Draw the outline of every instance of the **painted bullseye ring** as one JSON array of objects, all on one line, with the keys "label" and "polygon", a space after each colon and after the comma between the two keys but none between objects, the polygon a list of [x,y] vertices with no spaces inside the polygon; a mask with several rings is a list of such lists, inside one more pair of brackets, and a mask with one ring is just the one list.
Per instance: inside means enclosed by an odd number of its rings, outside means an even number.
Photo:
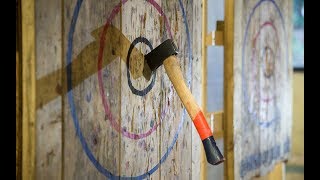
[{"label": "painted bullseye ring", "polygon": [[[164,155],[162,156],[160,160],[153,168],[146,172],[140,175],[129,177],[131,176],[118,176],[113,174],[107,169],[101,165],[92,152],[89,147],[84,136],[83,135],[80,127],[75,104],[73,97],[72,82],[72,57],[73,41],[73,37],[78,17],[83,0],[77,0],[73,14],[68,35],[67,54],[67,65],[66,69],[67,79],[67,88],[71,90],[67,93],[71,114],[73,121],[75,127],[76,133],[80,140],[80,142],[85,153],[89,159],[98,171],[108,178],[115,179],[144,179],[148,177],[156,171],[160,166],[166,160],[173,148],[177,140],[180,131],[184,122],[186,111],[184,108],[183,113],[177,129],[174,135],[173,139]],[[184,8],[181,0],[179,0],[179,4],[181,8],[182,13],[186,30],[188,46],[189,56],[188,55],[189,63],[187,80],[190,89],[192,71],[191,67],[192,63],[191,59],[192,55],[191,43],[187,20]],[[119,4],[115,6],[110,16],[108,18],[106,22],[111,22],[114,17],[120,10],[122,5],[126,3],[128,0],[123,0]],[[147,2],[154,6],[159,12],[163,16],[165,16],[159,5],[153,0],[148,0]],[[105,25],[104,32],[107,28],[108,23]],[[102,59],[102,50],[99,54]],[[166,23],[166,27],[168,30],[168,23]],[[102,33],[103,37],[106,33]],[[100,69],[98,73],[100,73],[101,67]],[[172,39],[172,35],[170,34],[170,35]]]}]

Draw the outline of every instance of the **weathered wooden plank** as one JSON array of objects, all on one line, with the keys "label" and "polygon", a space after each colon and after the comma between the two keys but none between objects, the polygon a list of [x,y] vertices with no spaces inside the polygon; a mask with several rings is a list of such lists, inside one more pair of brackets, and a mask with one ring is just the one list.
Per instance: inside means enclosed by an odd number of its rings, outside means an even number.
[{"label": "weathered wooden plank", "polygon": [[[149,179],[160,179],[159,170],[151,171],[160,161],[160,151],[159,147],[160,139],[160,130],[158,125],[161,120],[160,96],[161,90],[158,71],[154,83],[152,77],[149,82],[143,77],[135,79],[131,70],[142,72],[143,66],[143,59],[139,59],[131,53],[129,55],[129,47],[123,53],[124,60],[127,61],[127,56],[130,56],[127,62],[121,62],[121,129],[122,133],[121,140],[121,176],[128,177],[141,177]],[[150,43],[153,48],[159,43],[161,35],[159,29],[160,22],[159,13],[156,9],[150,2],[142,1],[127,1],[122,7],[122,32],[128,39],[131,44],[144,54],[149,53],[151,49],[146,41]],[[128,68],[126,63],[130,66]]]},{"label": "weathered wooden plank", "polygon": [[[43,0],[38,0],[35,4],[36,12],[35,11],[36,44],[36,76],[37,80],[49,73],[56,70],[59,72],[55,78],[44,83],[37,83],[36,89],[37,95],[36,103],[39,98],[47,95],[47,92],[38,90],[45,89],[49,84],[54,86],[53,90],[58,94],[61,94],[61,22],[61,1],[52,1],[48,2]],[[36,155],[36,169],[37,167],[36,176],[37,179],[56,179],[61,177],[62,161],[61,150],[62,141],[61,130],[62,118],[61,113],[62,109],[61,102],[61,97],[58,97],[49,103],[45,104],[40,108],[37,108],[36,115],[37,122],[36,127]]]},{"label": "weathered wooden plank", "polygon": [[[173,28],[173,23],[177,27],[176,23],[180,26],[177,31],[175,27],[175,34],[177,41],[181,37],[180,48],[181,56],[180,54],[181,67],[185,73],[185,82],[192,93],[197,102],[197,103],[201,103],[200,89],[195,87],[200,86],[200,62],[199,64],[200,56],[199,58],[201,43],[201,29],[196,30],[200,24],[197,25],[193,23],[196,22],[201,23],[193,18],[199,18],[200,14],[195,15],[196,11],[194,8],[199,8],[199,2],[190,2],[186,0],[184,1],[176,2],[177,6],[175,16],[178,22],[171,22]],[[199,156],[200,151],[196,152],[192,152],[192,135],[198,138],[197,134],[192,134],[192,128],[194,128],[193,123],[187,112],[185,114],[186,118],[180,136],[181,136],[181,140],[177,142],[178,144],[177,152],[179,152],[176,159],[176,164],[181,166],[179,173],[179,179],[192,179],[192,156]],[[181,107],[181,103],[180,98],[177,102],[176,107]],[[199,169],[195,168],[194,174],[195,173],[199,172]],[[196,144],[198,141],[193,142]],[[196,41],[198,43],[192,43]],[[193,34],[198,33],[200,34]]]},{"label": "weathered wooden plank", "polygon": [[36,175],[37,179],[56,179],[61,177],[61,161],[62,163],[61,151],[61,98],[57,98],[49,103],[41,109],[37,109],[37,127],[36,131],[37,133],[36,140],[37,138],[36,151],[36,169],[37,167]]},{"label": "weathered wooden plank", "polygon": [[[180,100],[172,86],[167,76],[164,76],[165,88],[170,100],[170,93],[173,93],[172,100],[169,107],[167,119],[161,126],[161,149],[162,155],[172,147],[172,142],[176,134],[178,135],[177,141],[174,145],[173,148],[166,161],[161,167],[161,179],[192,179],[192,166],[191,164],[192,160],[191,151],[192,153],[191,140],[191,128],[193,125],[186,111],[184,111]],[[193,37],[192,30],[192,20],[193,8],[192,3],[188,3],[185,1],[167,1],[162,3],[163,8],[169,21],[173,38],[179,50],[178,57],[180,61],[180,65],[185,81],[190,89],[193,80],[192,67],[192,52],[191,47],[189,50],[189,44],[192,48],[192,42],[188,43],[188,37],[191,42]]]},{"label": "weathered wooden plank", "polygon": [[[70,61],[72,61],[72,68],[65,70],[67,75],[66,79],[68,93],[64,99],[65,107],[64,116],[65,120],[64,125],[64,179],[104,179],[107,177],[111,178],[120,174],[120,136],[113,122],[119,122],[120,116],[120,91],[121,87],[120,64],[120,59],[112,54],[120,45],[115,43],[107,45],[110,41],[113,42],[121,41],[121,25],[121,21],[119,1],[84,1],[80,4],[81,1],[65,1],[64,8],[65,53],[73,55],[71,59],[66,59],[66,66],[70,66]],[[103,28],[110,16],[112,27],[104,32]],[[71,20],[75,12],[78,13],[78,18],[73,21],[77,24],[72,24]],[[103,53],[100,61],[102,65],[98,68],[99,62],[98,60],[100,48]],[[100,43],[102,33],[105,41]],[[108,31],[111,29],[115,30],[113,34]],[[69,33],[74,30],[73,36]],[[71,82],[68,82],[71,75]],[[104,48],[100,47],[103,43]]]},{"label": "weathered wooden plank", "polygon": [[35,179],[35,169],[36,135],[36,108],[35,104],[36,96],[36,71],[35,67],[36,63],[35,54],[35,0],[26,0],[21,2],[21,10],[22,32],[22,97],[22,177],[25,179]]},{"label": "weathered wooden plank", "polygon": [[[203,102],[207,102],[202,99],[203,95],[202,88],[203,88],[202,84],[201,84],[203,80],[202,73],[203,68],[202,63],[202,38],[203,28],[200,24],[203,18],[202,13],[204,9],[202,1],[194,1],[189,5],[186,1],[183,6],[192,6],[192,15],[188,21],[189,28],[192,44],[191,43],[192,51],[192,79],[190,88],[193,95],[201,109],[204,110]],[[194,125],[190,122],[190,132],[185,133],[191,133],[191,175],[192,175],[190,179],[201,179],[203,171],[204,166],[202,166],[202,160],[207,163],[205,156],[202,143],[198,133]]]}]

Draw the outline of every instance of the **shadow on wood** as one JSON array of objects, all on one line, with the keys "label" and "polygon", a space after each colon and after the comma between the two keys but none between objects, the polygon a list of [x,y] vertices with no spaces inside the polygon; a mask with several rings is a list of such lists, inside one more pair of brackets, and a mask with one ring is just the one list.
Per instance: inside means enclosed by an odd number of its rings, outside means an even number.
[{"label": "shadow on wood", "polygon": [[[100,45],[100,35],[103,30],[103,25],[92,32],[91,34],[96,40],[87,45],[68,66],[71,66],[72,70],[71,76],[72,78],[72,88],[78,85],[82,82],[87,78],[97,72],[98,72],[98,56]],[[36,91],[37,95],[36,109],[41,108],[41,107],[57,97],[70,91],[72,89],[67,89],[66,83],[62,84],[57,83],[59,79],[62,72],[62,78],[67,79],[67,71],[68,67],[65,68],[57,70],[37,80],[37,87]],[[127,53],[131,43],[119,30],[112,25],[110,25],[106,33],[105,37],[105,43],[103,51],[102,69],[105,67],[118,57],[126,63]],[[144,55],[137,48],[133,48],[130,58],[130,70],[132,78],[136,79],[142,76],[142,72],[144,63]]]}]

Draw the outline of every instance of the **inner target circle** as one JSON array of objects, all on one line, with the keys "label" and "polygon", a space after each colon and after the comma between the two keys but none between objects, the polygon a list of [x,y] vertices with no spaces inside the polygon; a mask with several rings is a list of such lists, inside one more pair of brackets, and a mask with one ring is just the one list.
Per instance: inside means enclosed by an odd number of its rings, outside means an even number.
[{"label": "inner target circle", "polygon": [[265,46],[263,49],[262,58],[262,65],[264,76],[264,77],[269,79],[270,78],[274,75],[275,67],[275,56],[274,52],[269,46]]},{"label": "inner target circle", "polygon": [[132,84],[130,73],[130,56],[132,51],[136,44],[141,43],[147,44],[146,45],[150,48],[148,49],[153,50],[153,48],[150,42],[144,37],[138,37],[132,42],[129,48],[126,60],[127,68],[127,73],[128,85],[132,93],[139,96],[145,96],[153,87],[155,83],[156,73],[156,71],[153,71],[152,74],[152,79],[150,83],[147,87],[142,90],[139,90],[135,88]]}]

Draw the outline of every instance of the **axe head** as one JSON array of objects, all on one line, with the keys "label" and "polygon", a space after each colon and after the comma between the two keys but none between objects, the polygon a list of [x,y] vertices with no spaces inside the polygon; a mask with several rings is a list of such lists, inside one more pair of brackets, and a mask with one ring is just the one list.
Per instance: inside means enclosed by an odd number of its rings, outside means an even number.
[{"label": "axe head", "polygon": [[154,71],[160,66],[162,65],[164,60],[168,58],[169,56],[178,54],[178,50],[172,39],[168,39],[162,43],[146,55],[144,56],[145,60],[144,61],[143,76],[148,80],[150,80],[153,70]]}]

